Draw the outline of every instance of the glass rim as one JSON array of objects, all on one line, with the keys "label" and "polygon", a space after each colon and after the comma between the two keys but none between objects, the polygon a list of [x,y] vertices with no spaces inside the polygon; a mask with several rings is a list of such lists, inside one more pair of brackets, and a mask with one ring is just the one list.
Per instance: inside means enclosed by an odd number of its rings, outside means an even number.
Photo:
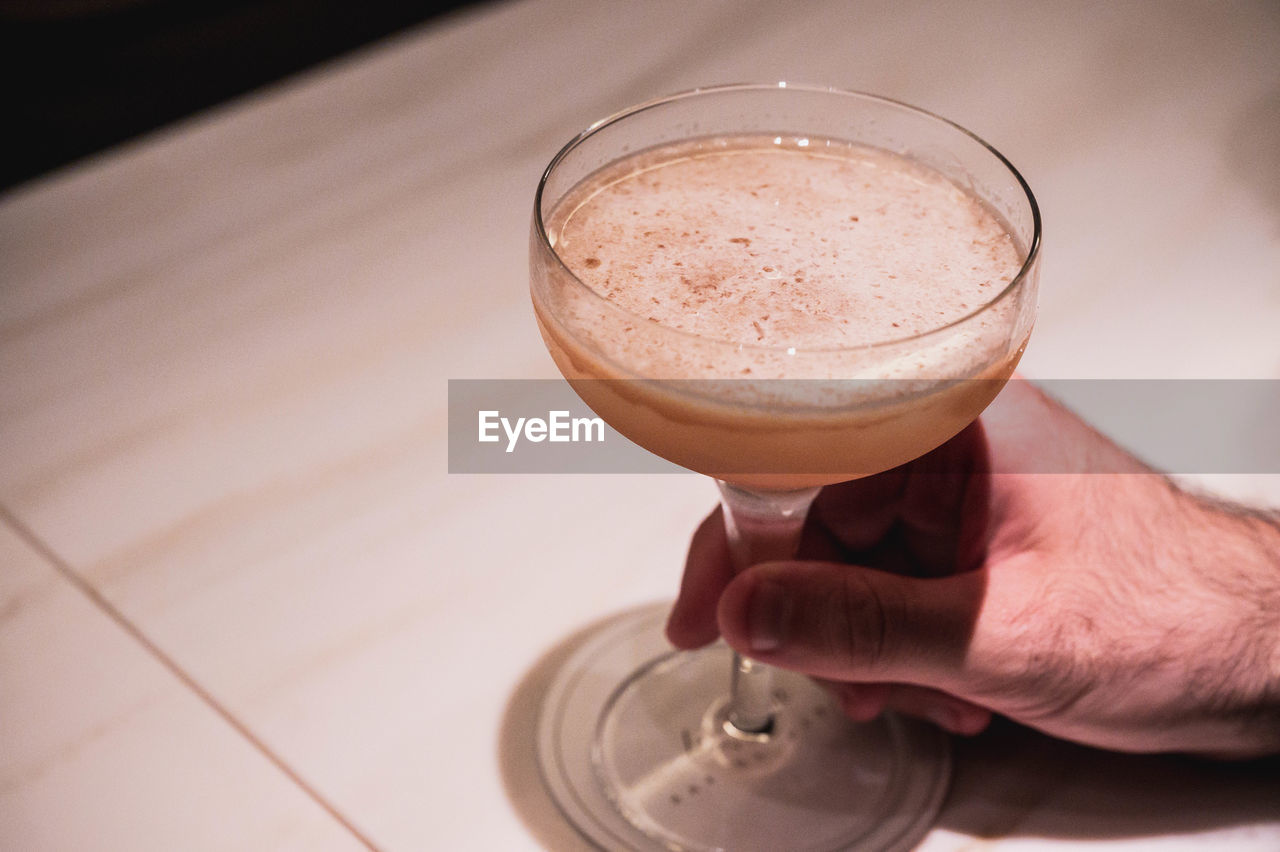
[{"label": "glass rim", "polygon": [[[535,233],[540,247],[552,255],[560,271],[590,298],[599,302],[606,310],[620,314],[644,326],[659,329],[663,333],[694,339],[699,342],[730,346],[736,350],[789,355],[844,353],[877,349],[925,339],[957,328],[985,313],[1019,288],[1031,273],[1039,259],[1042,230],[1041,214],[1034,193],[1018,169],[996,148],[972,131],[953,121],[923,108],[898,100],[867,92],[778,81],[774,83],[742,83],[720,84],[684,90],[643,101],[595,121],[562,146],[544,169],[535,191],[533,216]],[[910,335],[845,346],[809,347],[738,342],[679,329],[635,313],[602,295],[583,281],[564,261],[549,240],[542,211],[544,191],[554,171],[578,147],[604,129],[635,115],[667,104],[700,96],[745,91],[780,91],[785,90],[871,101],[901,109],[949,127],[975,142],[996,159],[1013,177],[1029,205],[1032,221],[1032,232],[1025,258],[1016,274],[992,297],[969,312],[943,325]]]}]

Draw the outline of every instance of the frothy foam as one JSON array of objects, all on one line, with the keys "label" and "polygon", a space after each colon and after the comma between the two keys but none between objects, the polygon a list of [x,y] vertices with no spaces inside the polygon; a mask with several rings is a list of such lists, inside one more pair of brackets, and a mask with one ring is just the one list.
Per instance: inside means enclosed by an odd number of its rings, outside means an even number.
[{"label": "frothy foam", "polygon": [[1008,232],[990,211],[938,173],[885,151],[836,142],[747,138],[683,144],[652,150],[615,163],[575,189],[553,212],[548,231],[558,256],[588,288],[638,319],[728,343],[811,350],[858,346],[917,335],[953,323],[993,299],[1018,271],[1022,258]]}]

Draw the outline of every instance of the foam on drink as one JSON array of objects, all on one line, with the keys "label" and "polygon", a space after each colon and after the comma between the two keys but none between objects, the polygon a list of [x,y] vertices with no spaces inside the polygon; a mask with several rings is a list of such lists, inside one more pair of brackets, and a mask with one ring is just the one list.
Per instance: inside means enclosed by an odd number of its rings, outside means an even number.
[{"label": "foam on drink", "polygon": [[[1023,259],[1006,228],[986,207],[939,174],[905,158],[872,148],[822,140],[722,138],[661,147],[614,163],[579,186],[557,206],[548,223],[549,238],[563,262],[591,290],[634,319],[748,347],[741,364],[719,363],[698,374],[737,375],[754,365],[750,350],[759,347],[813,349],[853,347],[911,337],[946,325],[973,312],[996,296],[1017,272]],[[629,351],[630,367],[641,376],[670,365],[664,353]],[[624,321],[608,323],[619,337],[635,336]]]}]

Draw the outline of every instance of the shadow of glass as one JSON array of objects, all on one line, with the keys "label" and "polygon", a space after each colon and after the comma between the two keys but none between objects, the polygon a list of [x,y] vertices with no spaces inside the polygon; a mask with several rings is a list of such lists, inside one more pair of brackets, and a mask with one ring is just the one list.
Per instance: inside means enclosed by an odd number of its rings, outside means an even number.
[{"label": "shadow of glass", "polygon": [[555,674],[569,657],[598,630],[627,613],[615,613],[600,619],[576,631],[543,654],[526,672],[511,694],[504,712],[499,734],[498,757],[505,792],[516,813],[533,836],[544,848],[558,852],[594,852],[597,848],[578,833],[551,798],[543,781],[537,760],[537,727],[539,712]]},{"label": "shadow of glass", "polygon": [[1271,823],[1280,844],[1280,758],[1230,763],[1167,755],[1134,755],[1098,750],[1055,739],[1001,719],[979,737],[954,740],[955,766],[951,790],[939,818],[939,826],[979,838],[1032,837],[1066,839],[1115,839],[1195,833],[1231,827]]},{"label": "shadow of glass", "polygon": [[[1112,840],[1197,833],[1237,826],[1273,825],[1280,839],[1280,758],[1230,763],[1167,755],[1135,755],[1101,751],[1052,738],[1001,718],[977,737],[954,739],[954,775],[937,826],[979,839],[1020,838]],[[499,762],[506,795],[528,831],[545,848],[559,852],[588,852],[597,848],[579,834],[549,796],[537,764],[536,744],[538,713],[554,675],[569,656],[603,626],[627,613],[619,613],[597,620],[572,634],[542,655],[524,675],[508,699],[499,734]]]}]

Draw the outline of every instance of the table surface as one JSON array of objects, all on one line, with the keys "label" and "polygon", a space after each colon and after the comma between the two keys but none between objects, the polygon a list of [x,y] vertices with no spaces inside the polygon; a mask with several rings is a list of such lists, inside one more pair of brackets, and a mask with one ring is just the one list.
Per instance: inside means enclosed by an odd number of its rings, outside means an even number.
[{"label": "table surface", "polygon": [[[581,628],[606,614],[673,595],[688,535],[714,498],[707,482],[684,475],[448,475],[447,379],[553,377],[526,298],[526,229],[536,178],[558,145],[595,118],[650,96],[714,82],[791,80],[878,92],[956,118],[1018,163],[1037,194],[1047,222],[1040,319],[1023,367],[1032,378],[1280,378],[1280,9],[1269,3],[805,2],[594,4],[541,0],[476,6],[0,196],[0,847],[25,850],[318,849],[574,849],[583,846],[542,795],[532,761],[531,728],[547,674]],[[1280,782],[1273,768],[1094,752],[1003,724],[956,747],[957,778],[926,849],[1103,847],[1275,849],[1280,843]],[[1276,502],[1276,476],[1219,476],[1205,483],[1242,499]]]}]

